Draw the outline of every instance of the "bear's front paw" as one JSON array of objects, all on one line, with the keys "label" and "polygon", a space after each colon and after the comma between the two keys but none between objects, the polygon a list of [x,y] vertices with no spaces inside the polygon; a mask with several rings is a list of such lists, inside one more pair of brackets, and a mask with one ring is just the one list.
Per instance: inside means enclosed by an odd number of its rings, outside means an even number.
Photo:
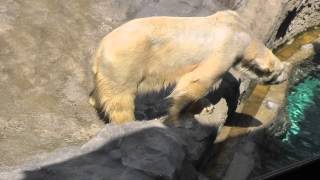
[{"label": "bear's front paw", "polygon": [[183,125],[181,121],[182,120],[179,120],[178,116],[170,116],[170,115],[166,118],[165,119],[163,123],[168,126],[171,127],[183,127]]}]

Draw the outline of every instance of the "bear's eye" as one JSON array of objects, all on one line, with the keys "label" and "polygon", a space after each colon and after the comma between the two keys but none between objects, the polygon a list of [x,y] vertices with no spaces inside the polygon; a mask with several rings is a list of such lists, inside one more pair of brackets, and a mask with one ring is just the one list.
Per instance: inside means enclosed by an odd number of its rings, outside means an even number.
[{"label": "bear's eye", "polygon": [[272,74],[272,73],[269,68],[262,67],[258,65],[254,64],[252,68],[252,71],[260,77],[269,76]]},{"label": "bear's eye", "polygon": [[236,57],[236,59],[233,64],[233,66],[237,66],[238,65],[242,62],[243,58],[243,56],[240,56]]},{"label": "bear's eye", "polygon": [[243,63],[243,66],[249,70],[250,71],[257,75],[259,77],[263,77],[270,76],[272,73],[269,68],[262,67],[256,63]]}]

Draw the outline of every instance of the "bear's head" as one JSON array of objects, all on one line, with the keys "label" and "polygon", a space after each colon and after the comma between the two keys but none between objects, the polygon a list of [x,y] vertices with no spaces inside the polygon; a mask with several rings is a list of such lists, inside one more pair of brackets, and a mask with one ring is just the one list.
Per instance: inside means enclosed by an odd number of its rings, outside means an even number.
[{"label": "bear's head", "polygon": [[290,67],[290,63],[285,62],[281,62],[270,50],[261,43],[255,42],[250,45],[246,50],[244,54],[239,62],[234,68],[238,70],[250,78],[256,80],[260,83],[265,84],[278,84],[286,80],[287,80]]}]

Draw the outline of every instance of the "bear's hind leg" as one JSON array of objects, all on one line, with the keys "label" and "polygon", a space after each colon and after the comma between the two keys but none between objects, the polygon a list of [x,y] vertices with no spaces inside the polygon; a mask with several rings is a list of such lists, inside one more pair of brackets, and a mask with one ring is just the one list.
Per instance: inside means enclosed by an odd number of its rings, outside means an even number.
[{"label": "bear's hind leg", "polygon": [[127,85],[126,89],[119,87],[105,76],[99,73],[95,77],[96,84],[95,88],[90,96],[90,102],[98,111],[102,119],[108,120],[114,123],[121,124],[135,120],[134,111],[134,101],[136,94],[136,89],[128,87]]},{"label": "bear's hind leg", "polygon": [[135,120],[134,111],[134,103],[135,95],[131,93],[120,93],[114,95],[108,99],[107,104],[105,104],[105,110],[108,114],[110,122],[112,123],[121,124],[133,121]]}]

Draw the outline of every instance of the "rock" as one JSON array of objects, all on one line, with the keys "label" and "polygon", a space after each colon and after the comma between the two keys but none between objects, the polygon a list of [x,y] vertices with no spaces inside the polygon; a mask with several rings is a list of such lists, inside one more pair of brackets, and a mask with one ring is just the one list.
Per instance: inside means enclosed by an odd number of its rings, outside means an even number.
[{"label": "rock", "polygon": [[275,102],[268,100],[265,102],[266,107],[270,109],[273,109],[274,110],[279,108],[279,104],[278,104]]},{"label": "rock", "polygon": [[301,45],[301,50],[306,50],[313,49],[314,48],[313,44],[306,44],[302,46]]},{"label": "rock", "polygon": [[[260,0],[244,0],[242,1],[226,1],[226,3],[231,3],[234,8],[245,18],[253,33],[269,47],[271,48],[275,48],[289,40],[298,34],[313,26],[317,25],[320,21],[319,1],[315,0],[307,1],[300,1],[296,0],[292,1],[275,1],[271,0],[266,1]],[[240,128],[227,127],[221,131],[224,138],[230,131],[232,135],[223,142],[218,143],[219,147],[213,146],[210,152],[215,152],[207,157],[213,157],[211,161],[204,161],[205,164],[200,167],[208,167],[201,170],[204,172],[212,179],[221,179],[233,177],[246,179],[246,176],[250,178],[251,170],[255,165],[261,163],[258,155],[254,156],[240,155],[239,154],[245,147],[241,146],[240,142],[254,143],[255,144],[264,141],[262,133],[266,131],[261,130],[255,131],[250,127]],[[301,61],[302,57],[309,57],[313,52],[309,52],[309,47],[307,52],[303,51],[295,57],[297,62]],[[243,161],[242,160],[249,163],[243,163],[241,168],[243,171],[239,172],[235,162]],[[245,86],[242,82],[240,86],[243,90],[249,89],[249,82]],[[257,148],[253,147],[253,152],[258,152]],[[232,176],[233,172],[235,174],[239,173],[238,176]],[[228,170],[230,172],[228,176],[225,175]],[[276,107],[270,104],[269,103],[270,107]],[[240,109],[244,107],[240,106],[237,108]]]},{"label": "rock", "polygon": [[[190,177],[195,177],[201,179],[205,179],[205,177],[197,172],[193,166],[193,162],[199,160],[205,149],[206,139],[210,139],[212,133],[217,134],[215,126],[204,126],[194,118],[190,128],[184,128],[184,122],[181,128],[164,126],[161,119],[157,120],[135,122],[123,125],[118,125],[108,124],[101,130],[97,136],[81,147],[80,146],[60,150],[37,157],[34,157],[34,161],[15,167],[0,169],[0,179],[23,180],[45,179],[49,180],[62,179],[101,179],[101,177],[108,177],[108,179],[121,179],[125,180],[138,179],[146,180],[157,179],[180,179],[187,173],[183,173],[186,166],[193,170],[188,172]],[[215,110],[209,114],[213,115],[217,112],[216,118],[221,121],[211,123],[225,123],[221,120],[226,118],[227,112],[227,105],[223,99],[215,106]]]},{"label": "rock", "polygon": [[311,27],[318,25],[320,21],[320,2],[317,0],[300,1],[297,0],[289,2],[286,2],[283,7],[283,11],[286,13],[280,12],[280,21],[277,23],[281,23],[279,27],[274,32],[269,41],[269,44],[273,46],[273,47],[277,47],[290,39],[296,35],[306,30]]},{"label": "rock", "polygon": [[287,45],[291,45],[294,41],[296,39],[293,38],[289,40],[286,44]]},{"label": "rock", "polygon": [[[99,0],[90,2],[73,0],[67,2],[46,0],[42,1],[33,0],[28,3],[21,1],[4,0],[0,2],[0,89],[0,147],[0,165],[16,165],[28,160],[31,156],[71,145],[83,144],[96,134],[104,125],[88,102],[88,96],[93,88],[90,58],[102,37],[119,25],[133,18],[158,15],[193,16],[207,15],[224,7],[217,2],[190,0],[159,1],[139,0]],[[143,112],[137,114],[139,119],[152,119],[165,114],[165,108],[161,105],[141,105],[137,105]],[[159,102],[160,98],[154,96],[149,98],[151,102]]]},{"label": "rock", "polygon": [[182,145],[186,143],[182,139],[180,140],[172,134],[170,136],[170,130],[169,132],[163,129],[151,129],[142,132],[125,137],[122,141],[120,146],[122,163],[124,165],[147,173],[152,174],[156,176],[165,177],[169,179],[173,179],[176,170],[180,168],[185,157],[185,153]]},{"label": "rock", "polygon": [[[93,87],[90,58],[102,37],[116,27],[132,18],[160,15],[183,16],[205,16],[226,8],[237,9],[246,18],[254,33],[271,47],[275,47],[311,26],[319,22],[318,1],[294,1],[230,0],[225,1],[217,0],[107,0],[86,1],[72,0],[68,1],[34,0],[26,2],[22,1],[2,0],[0,4],[0,144],[0,179],[67,179],[100,179],[104,177],[119,179],[154,179],[157,175],[163,178],[186,179],[190,178],[207,179],[196,171],[194,165],[199,161],[226,119],[226,103],[222,101],[196,116],[197,121],[192,122],[188,121],[179,128],[167,128],[158,119],[145,122],[135,122],[121,127],[109,124],[104,127],[104,122],[99,119],[95,111],[88,103],[88,96]],[[217,98],[208,98],[218,103],[222,96],[227,102],[230,113],[235,109],[239,98],[249,85],[248,81],[232,72],[225,76],[220,89],[216,93]],[[137,102],[138,115],[140,119],[153,119],[165,115],[168,104],[164,102],[156,103],[164,94],[152,96]],[[87,141],[83,147],[79,146]],[[133,145],[138,145],[138,149]]]}]

